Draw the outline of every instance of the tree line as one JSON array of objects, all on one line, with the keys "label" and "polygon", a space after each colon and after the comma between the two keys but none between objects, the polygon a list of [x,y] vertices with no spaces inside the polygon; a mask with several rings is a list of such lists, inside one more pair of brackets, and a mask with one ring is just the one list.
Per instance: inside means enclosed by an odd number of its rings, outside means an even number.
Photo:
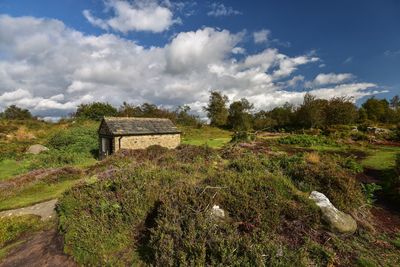
[{"label": "tree line", "polygon": [[[268,111],[254,109],[254,105],[245,98],[236,101],[230,102],[227,96],[218,91],[211,91],[207,105],[203,108],[207,115],[210,125],[235,131],[293,129],[322,128],[337,125],[367,124],[382,123],[393,124],[400,123],[400,99],[397,95],[389,100],[372,97],[368,99],[358,108],[350,97],[335,97],[328,100],[319,98],[308,93],[304,97],[302,104],[297,106],[287,103]],[[99,102],[78,105],[75,113],[70,114],[72,118],[98,120],[106,116],[137,117],[169,118],[174,122],[181,125],[200,126],[202,122],[198,116],[191,113],[190,107],[186,105],[180,106],[174,110],[165,109],[149,103],[145,103],[141,105],[135,105],[124,102],[118,109],[109,103]],[[0,114],[0,118],[11,119],[36,119],[28,110],[11,105]]]},{"label": "tree line", "polygon": [[358,108],[354,103],[352,98],[346,97],[335,97],[328,100],[324,99],[320,99],[315,96],[308,93],[304,96],[303,103],[297,106],[287,103],[268,111],[261,110],[255,112],[253,105],[246,98],[230,103],[228,97],[217,91],[211,91],[208,104],[204,109],[212,126],[231,129],[236,131],[261,130],[267,130],[309,128],[322,128],[337,125],[349,125],[357,123],[360,124],[387,123],[391,124],[400,123],[400,101],[399,96],[395,96],[389,101],[385,99],[376,99],[374,96],[368,99]]}]

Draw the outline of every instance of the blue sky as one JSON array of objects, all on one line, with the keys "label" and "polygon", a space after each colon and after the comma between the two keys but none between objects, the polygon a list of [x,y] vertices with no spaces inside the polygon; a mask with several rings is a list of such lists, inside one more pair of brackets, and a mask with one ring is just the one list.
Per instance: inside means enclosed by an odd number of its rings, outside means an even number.
[{"label": "blue sky", "polygon": [[346,95],[354,97],[359,102],[369,96],[390,97],[400,92],[400,1],[390,0],[351,0],[319,1],[315,0],[223,1],[152,1],[90,0],[85,1],[69,0],[62,1],[40,0],[0,0],[0,103],[0,109],[13,103],[32,109],[37,114],[44,116],[62,116],[73,110],[80,102],[105,101],[118,105],[124,100],[137,104],[147,101],[168,107],[189,103],[193,110],[199,112],[206,101],[209,90],[216,89],[223,91],[232,99],[247,97],[256,104],[256,108],[270,108],[288,101],[298,105],[305,91],[310,91],[320,97],[326,98]]}]

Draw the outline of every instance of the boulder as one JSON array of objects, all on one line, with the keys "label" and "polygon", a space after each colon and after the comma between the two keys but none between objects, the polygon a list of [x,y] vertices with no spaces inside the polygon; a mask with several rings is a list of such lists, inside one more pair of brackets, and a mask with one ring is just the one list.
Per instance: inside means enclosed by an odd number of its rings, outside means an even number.
[{"label": "boulder", "polygon": [[35,145],[30,146],[26,152],[27,153],[33,154],[36,155],[44,151],[50,150],[48,148],[44,146],[39,144],[35,144]]},{"label": "boulder", "polygon": [[349,215],[337,209],[324,194],[316,191],[312,191],[309,198],[315,201],[316,205],[320,208],[322,212],[322,216],[323,220],[327,223],[331,231],[333,232],[345,234],[353,234],[357,229],[357,224],[355,220]]}]

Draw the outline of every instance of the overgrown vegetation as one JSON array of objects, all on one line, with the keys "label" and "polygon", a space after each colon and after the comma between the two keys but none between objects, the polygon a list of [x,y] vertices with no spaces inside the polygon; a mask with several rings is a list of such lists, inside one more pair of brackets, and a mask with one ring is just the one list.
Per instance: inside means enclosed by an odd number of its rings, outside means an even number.
[{"label": "overgrown vegetation", "polygon": [[[341,160],[334,156],[320,155],[314,153],[268,157],[262,154],[245,151],[218,151],[205,147],[182,146],[175,150],[169,150],[158,147],[135,151],[123,151],[90,168],[87,175],[97,175],[98,182],[90,184],[83,184],[68,191],[61,200],[57,209],[60,219],[60,228],[65,238],[65,251],[73,256],[80,264],[93,265],[152,265],[156,266],[197,265],[256,266],[261,265],[287,266],[295,262],[303,266],[315,265],[354,265],[361,258],[392,264],[399,260],[395,245],[385,248],[385,257],[381,255],[382,248],[375,248],[373,254],[369,238],[379,238],[362,225],[354,237],[331,237],[322,225],[318,209],[308,198],[310,191],[318,190],[327,195],[335,206],[350,213],[355,211],[366,203],[366,198],[352,171],[353,166],[341,167]],[[217,216],[213,212],[216,206],[224,211],[224,216]]]}]

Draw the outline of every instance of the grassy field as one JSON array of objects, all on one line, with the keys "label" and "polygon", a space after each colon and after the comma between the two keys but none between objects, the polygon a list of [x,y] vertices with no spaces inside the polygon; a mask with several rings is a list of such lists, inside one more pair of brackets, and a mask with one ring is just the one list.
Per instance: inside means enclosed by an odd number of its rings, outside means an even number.
[{"label": "grassy field", "polygon": [[182,138],[182,144],[196,145],[198,146],[202,145],[206,145],[213,148],[221,148],[231,140],[232,132],[213,127],[205,126],[199,129],[188,127],[180,127],[183,133]]},{"label": "grassy field", "polygon": [[378,170],[382,170],[389,169],[394,167],[395,163],[396,154],[400,153],[400,147],[378,146],[374,146],[367,150],[369,154],[367,158],[362,161],[362,166]]},{"label": "grassy field", "polygon": [[11,178],[16,175],[21,174],[27,171],[28,171],[29,162],[22,160],[18,161],[13,159],[7,159],[0,161],[0,181],[6,180],[9,178]]}]

